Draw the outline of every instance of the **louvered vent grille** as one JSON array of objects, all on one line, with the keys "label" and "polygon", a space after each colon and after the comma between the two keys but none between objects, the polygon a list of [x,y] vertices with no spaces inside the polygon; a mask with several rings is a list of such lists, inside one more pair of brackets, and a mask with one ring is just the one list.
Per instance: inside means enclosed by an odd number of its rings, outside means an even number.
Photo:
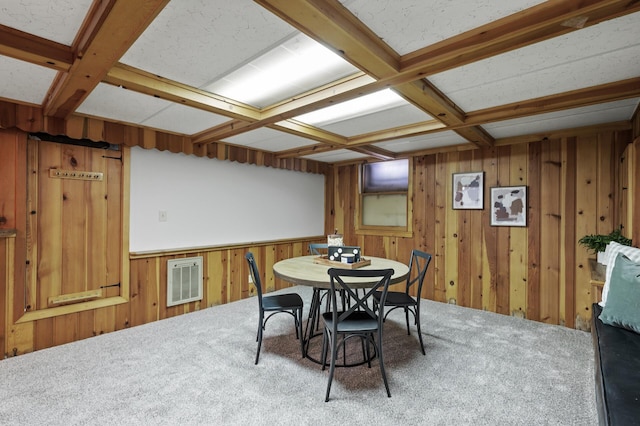
[{"label": "louvered vent grille", "polygon": [[167,267],[167,307],[186,303],[202,299],[203,286],[202,271],[202,257],[194,257],[192,258],[186,258],[169,260]]}]

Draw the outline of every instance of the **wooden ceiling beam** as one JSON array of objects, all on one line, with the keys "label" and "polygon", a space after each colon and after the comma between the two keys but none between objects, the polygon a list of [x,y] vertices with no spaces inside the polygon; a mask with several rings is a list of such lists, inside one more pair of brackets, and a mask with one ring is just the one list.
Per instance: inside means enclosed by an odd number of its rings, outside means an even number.
[{"label": "wooden ceiling beam", "polygon": [[[388,59],[394,55],[376,56],[382,42],[369,41],[370,33],[360,25],[353,25],[349,11],[329,0],[311,0],[295,2],[295,6],[287,0],[255,0],[260,4],[308,35],[343,55],[348,61],[375,76],[378,80],[351,92],[341,94],[339,100],[328,97],[323,100],[326,104],[348,100],[366,93],[371,93],[384,88],[398,86],[397,90],[411,93],[415,88],[402,87],[408,82],[423,89],[425,77],[529,45],[607,20],[639,11],[640,3],[623,0],[593,0],[583,1],[578,4],[574,1],[546,2],[401,57],[399,70],[392,72],[396,66],[395,60]],[[464,127],[463,119],[466,115],[460,111],[445,98],[429,97],[425,99],[417,96],[406,96],[413,103],[421,106],[435,118],[441,119],[453,127]],[[491,138],[481,129],[477,129],[464,137],[481,145],[491,144]],[[339,31],[337,35],[333,35],[334,23],[347,22],[347,31]],[[362,55],[370,55],[368,60],[363,59]],[[279,109],[286,109],[286,105],[279,105]]]},{"label": "wooden ceiling beam", "polygon": [[[332,48],[352,64],[377,79],[394,78],[399,72],[399,55],[359,20],[346,8],[336,1],[312,0],[293,2],[286,0],[255,0],[260,4],[315,39]],[[446,110],[446,118],[454,124],[460,124],[464,119],[464,114],[451,101],[436,90],[427,89],[420,90],[420,85],[407,84],[395,88],[400,95],[435,118],[442,116],[442,112]],[[481,146],[487,146],[493,144],[493,139],[481,129],[467,129],[460,135]],[[375,91],[385,88],[377,85]],[[421,86],[427,86],[426,82]]]},{"label": "wooden ceiling beam", "polygon": [[150,73],[136,68],[118,63],[107,74],[103,80],[104,82],[149,95],[225,116],[234,119],[252,122],[261,119],[260,111],[252,107],[209,92],[162,77]]},{"label": "wooden ceiling beam", "polygon": [[339,146],[320,144],[315,145],[311,145],[278,152],[276,155],[277,158],[296,158],[308,155],[310,155],[333,151],[339,149],[345,149],[345,146]]},{"label": "wooden ceiling beam", "polygon": [[[396,90],[408,100],[452,128],[465,123],[466,115],[456,105],[429,83],[423,79],[414,82],[406,83],[396,86]],[[488,147],[494,145],[494,139],[480,127],[466,127],[454,130],[460,135],[478,147]]]},{"label": "wooden ceiling beam", "polygon": [[348,138],[349,146],[368,144],[376,142],[381,142],[390,140],[399,139],[431,133],[438,131],[447,130],[447,126],[439,121],[432,120],[424,122],[408,125],[398,127],[356,136]]},{"label": "wooden ceiling beam", "polygon": [[284,0],[254,0],[259,4],[299,30],[315,39],[338,54],[342,56],[353,65],[377,78],[394,75],[400,69],[400,56],[359,20],[349,11],[337,1],[317,0],[302,0],[298,1]]},{"label": "wooden ceiling beam", "polygon": [[108,7],[100,8],[106,16],[92,17],[92,25],[84,25],[82,29],[84,33],[77,36],[76,41],[87,40],[82,56],[76,58],[68,71],[60,74],[49,91],[44,103],[44,110],[46,115],[60,118],[66,118],[75,111],[93,89],[103,80],[107,73],[118,61],[146,28],[166,5],[169,0],[147,0],[133,2],[129,0],[110,0]]},{"label": "wooden ceiling beam", "polygon": [[362,146],[351,147],[347,148],[353,151],[358,152],[382,160],[390,160],[397,159],[401,154],[396,153],[382,149],[372,145],[360,145]]},{"label": "wooden ceiling beam", "polygon": [[629,79],[571,91],[499,106],[471,112],[467,114],[466,124],[494,122],[551,112],[581,107],[607,102],[612,102],[625,99],[640,97],[640,77]]},{"label": "wooden ceiling beam", "polygon": [[640,2],[625,0],[586,0],[584,1],[548,1],[471,30],[459,35],[403,56],[401,60],[401,70],[396,76],[386,79],[386,83],[393,85],[421,79],[430,75],[455,68],[568,33],[614,18],[640,11]]},{"label": "wooden ceiling beam", "polygon": [[73,50],[68,46],[58,43],[2,25],[0,25],[0,55],[2,55],[39,65],[59,71],[68,71],[73,63]]},{"label": "wooden ceiling beam", "polygon": [[332,145],[341,146],[347,145],[347,138],[318,128],[310,125],[293,120],[286,120],[274,124],[268,125],[268,127],[291,134],[313,140],[323,143]]}]

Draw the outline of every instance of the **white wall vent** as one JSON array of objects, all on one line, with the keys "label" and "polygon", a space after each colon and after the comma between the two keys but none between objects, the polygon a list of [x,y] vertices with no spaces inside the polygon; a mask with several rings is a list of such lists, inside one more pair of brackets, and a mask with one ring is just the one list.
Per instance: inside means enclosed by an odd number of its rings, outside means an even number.
[{"label": "white wall vent", "polygon": [[167,269],[167,305],[168,307],[195,301],[202,299],[203,289],[203,279],[202,268],[203,258],[199,256],[197,257],[168,260]]}]

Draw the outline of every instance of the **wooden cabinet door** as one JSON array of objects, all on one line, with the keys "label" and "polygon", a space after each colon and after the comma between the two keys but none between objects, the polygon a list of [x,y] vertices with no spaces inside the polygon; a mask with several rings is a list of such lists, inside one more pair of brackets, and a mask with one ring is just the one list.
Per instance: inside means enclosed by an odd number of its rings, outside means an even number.
[{"label": "wooden cabinet door", "polygon": [[29,231],[28,236],[29,256],[32,267],[25,297],[26,311],[38,310],[84,302],[107,297],[120,296],[122,269],[122,183],[123,169],[122,152],[118,151],[39,141],[29,141],[28,152],[28,187]]}]

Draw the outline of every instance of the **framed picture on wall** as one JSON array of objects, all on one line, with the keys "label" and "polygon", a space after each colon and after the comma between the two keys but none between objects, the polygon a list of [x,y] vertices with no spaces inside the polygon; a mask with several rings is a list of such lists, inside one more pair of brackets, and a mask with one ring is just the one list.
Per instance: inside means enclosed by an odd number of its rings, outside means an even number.
[{"label": "framed picture on wall", "polygon": [[527,186],[507,186],[505,187],[491,187],[491,226],[502,226],[527,227]]},{"label": "framed picture on wall", "polygon": [[484,203],[483,197],[484,187],[484,172],[469,172],[465,173],[453,173],[453,184],[452,188],[453,194],[453,209],[484,209]]}]

